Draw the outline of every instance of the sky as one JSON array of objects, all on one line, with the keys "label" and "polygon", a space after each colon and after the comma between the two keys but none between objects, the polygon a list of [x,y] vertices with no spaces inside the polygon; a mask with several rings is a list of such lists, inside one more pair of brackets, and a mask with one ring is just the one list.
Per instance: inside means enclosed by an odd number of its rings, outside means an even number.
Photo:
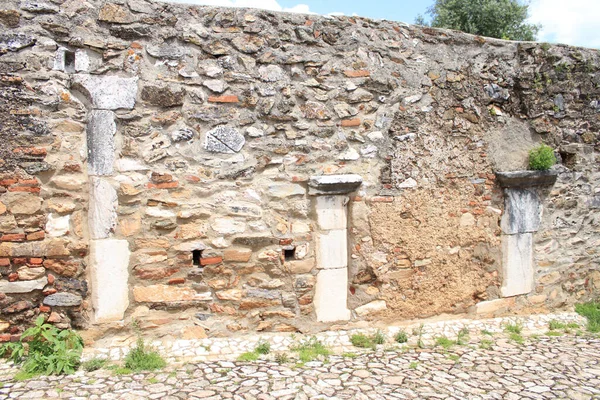
[{"label": "sky", "polygon": [[[345,0],[162,0],[165,1],[192,4],[198,4],[260,8],[279,11],[299,12],[304,13],[357,15],[371,18],[392,20],[413,23],[416,16],[424,13],[435,0],[375,0],[371,1]],[[600,49],[600,0],[530,0],[529,12],[530,16],[529,22],[542,24],[542,28],[537,39],[542,42],[559,43]]]}]

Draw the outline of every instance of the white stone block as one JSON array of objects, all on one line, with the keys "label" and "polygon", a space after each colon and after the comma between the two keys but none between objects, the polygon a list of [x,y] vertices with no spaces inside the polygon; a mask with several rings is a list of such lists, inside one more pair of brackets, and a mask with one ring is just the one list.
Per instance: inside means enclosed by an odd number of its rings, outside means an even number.
[{"label": "white stone block", "polygon": [[529,293],[533,290],[534,286],[533,249],[533,233],[522,233],[520,234],[503,236],[502,241],[503,265],[503,283],[501,289],[501,293],[503,297],[509,297]]},{"label": "white stone block", "polygon": [[347,307],[348,279],[348,272],[346,268],[323,270],[318,272],[315,291],[314,302],[315,309],[318,321],[323,322],[330,322],[350,319],[351,314]]},{"label": "white stone block", "polygon": [[505,209],[501,221],[501,226],[503,233],[510,234],[534,232],[539,229],[542,213],[542,206],[538,196],[533,190],[509,188],[511,189],[505,189]]},{"label": "white stone block", "polygon": [[49,236],[54,237],[58,237],[66,235],[69,231],[69,227],[70,215],[61,216],[57,214],[51,213],[48,215],[45,229]]},{"label": "white stone block", "polygon": [[90,279],[92,304],[94,311],[93,319],[95,323],[101,323],[122,320],[129,303],[128,273],[130,253],[127,240],[105,239],[103,240],[90,240]]},{"label": "white stone block", "polygon": [[323,230],[346,229],[347,225],[347,204],[350,199],[346,196],[317,196],[315,202],[317,217],[318,227]]},{"label": "white stone block", "polygon": [[358,316],[362,317],[371,314],[375,313],[380,312],[387,309],[387,305],[385,301],[381,300],[376,300],[356,308],[355,311]]},{"label": "white stone block", "polygon": [[108,238],[110,233],[114,230],[117,221],[116,208],[118,199],[116,190],[108,181],[102,178],[90,177],[90,194],[88,220],[89,218],[89,227],[91,239],[99,239]]},{"label": "white stone block", "polygon": [[112,75],[99,75],[77,74],[73,78],[72,88],[82,91],[91,102],[93,107],[99,109],[113,110],[122,109],[133,109],[136,101],[138,88],[137,85],[138,77],[133,77],[129,78]]},{"label": "white stone block", "polygon": [[317,253],[317,267],[320,269],[326,269],[345,268],[348,264],[347,233],[346,229],[341,229],[337,230],[332,230],[325,233],[319,233],[317,236],[316,255]]}]

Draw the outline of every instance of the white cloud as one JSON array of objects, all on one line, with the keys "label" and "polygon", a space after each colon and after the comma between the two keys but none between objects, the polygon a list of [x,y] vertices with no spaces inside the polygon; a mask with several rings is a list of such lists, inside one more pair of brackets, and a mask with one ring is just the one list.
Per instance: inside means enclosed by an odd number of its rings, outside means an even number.
[{"label": "white cloud", "polygon": [[200,5],[222,6],[229,7],[242,7],[263,9],[267,10],[300,13],[312,13],[308,5],[304,4],[298,4],[292,7],[287,8],[283,7],[275,0],[166,0],[164,1],[189,4]]},{"label": "white cloud", "polygon": [[596,48],[600,48],[600,1],[596,0],[533,0],[529,6],[530,18],[530,22],[535,23],[539,23],[543,25],[537,40],[543,41]]}]

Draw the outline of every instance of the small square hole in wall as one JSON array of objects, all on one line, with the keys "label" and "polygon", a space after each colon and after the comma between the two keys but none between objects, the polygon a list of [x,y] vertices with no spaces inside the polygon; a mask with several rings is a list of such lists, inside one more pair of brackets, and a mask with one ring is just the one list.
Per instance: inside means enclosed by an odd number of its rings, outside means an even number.
[{"label": "small square hole in wall", "polygon": [[76,72],[75,71],[75,52],[71,51],[65,50],[64,55],[64,68],[65,72],[70,73]]},{"label": "small square hole in wall", "polygon": [[193,265],[196,266],[200,266],[200,260],[202,257],[202,250],[194,250],[192,251]]},{"label": "small square hole in wall", "polygon": [[283,254],[285,262],[286,261],[294,260],[295,258],[295,253],[296,249],[295,246],[291,246],[283,249]]}]

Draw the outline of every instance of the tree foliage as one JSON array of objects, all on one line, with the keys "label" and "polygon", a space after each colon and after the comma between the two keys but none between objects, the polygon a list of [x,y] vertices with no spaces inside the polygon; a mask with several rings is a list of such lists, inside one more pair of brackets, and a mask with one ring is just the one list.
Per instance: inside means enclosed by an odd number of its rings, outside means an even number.
[{"label": "tree foliage", "polygon": [[420,25],[429,25],[433,27],[454,29],[473,34],[503,39],[531,41],[535,40],[541,26],[527,23],[528,4],[522,4],[517,0],[435,0],[434,4],[426,11],[431,17],[431,22],[427,24],[422,14],[416,17],[415,23]]}]

